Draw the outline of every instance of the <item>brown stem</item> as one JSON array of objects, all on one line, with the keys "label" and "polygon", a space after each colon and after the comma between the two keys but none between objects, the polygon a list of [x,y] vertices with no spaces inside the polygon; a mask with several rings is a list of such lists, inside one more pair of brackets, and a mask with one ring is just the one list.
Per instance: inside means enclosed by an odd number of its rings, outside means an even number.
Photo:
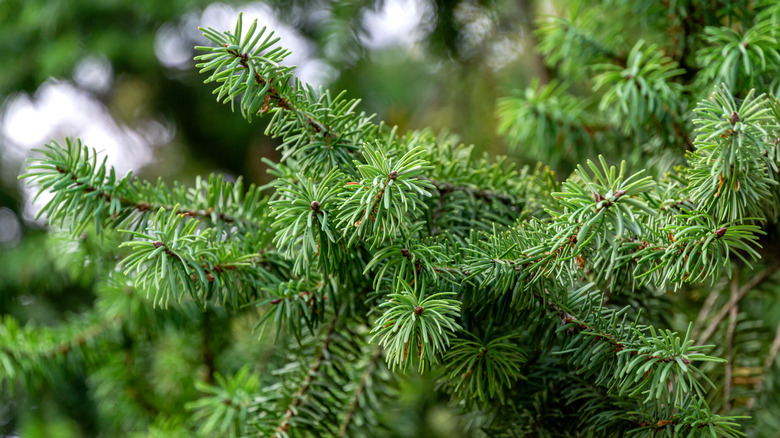
[{"label": "brown stem", "polygon": [[[776,329],[775,336],[770,348],[769,353],[765,359],[762,369],[762,375],[757,382],[755,388],[755,393],[758,394],[761,390],[764,382],[764,378],[771,368],[775,361],[780,350],[780,323]],[[746,406],[749,409],[753,409],[756,402],[756,395],[754,395],[747,401]]]},{"label": "brown stem", "polygon": [[[70,340],[56,344],[46,350],[36,353],[38,358],[51,359],[60,356],[65,356],[72,352],[74,348],[78,348],[83,346],[90,340],[98,337],[113,325],[124,321],[120,318],[116,317],[111,319],[94,324],[87,327]],[[13,358],[18,358],[28,352],[19,351],[3,345],[0,349],[1,352]]]},{"label": "brown stem", "polygon": [[[100,191],[99,189],[86,183],[78,182],[78,176],[70,170],[57,166],[56,169],[60,174],[68,175],[73,182],[74,187],[84,187],[84,191],[89,193],[98,191],[97,197],[103,199],[109,204],[113,199],[117,199],[123,206],[134,209],[139,213],[143,213],[149,211],[156,211],[162,208],[168,211],[172,211],[175,206],[159,204],[152,204],[144,202],[137,202],[121,196],[114,196],[109,193]],[[182,215],[196,218],[213,220],[212,215],[213,211],[195,210],[180,209],[176,211]],[[216,219],[226,223],[238,223],[247,228],[256,226],[248,221],[228,216],[221,212],[215,213]]]},{"label": "brown stem", "polygon": [[[724,393],[723,397],[724,401],[723,412],[729,412],[731,405],[732,374],[733,370],[733,360],[734,334],[736,327],[738,311],[738,305],[736,304],[729,309],[729,322],[726,339],[726,349],[725,354],[727,361],[725,365],[724,380]],[[738,277],[738,272],[735,273],[731,284],[730,295],[730,300],[734,300],[739,292]]]},{"label": "brown stem", "polygon": [[[569,328],[568,333],[573,335],[577,332],[586,331],[592,333],[598,339],[609,343],[613,346],[616,353],[625,349],[626,345],[612,335],[588,324],[562,309],[554,302],[546,298],[538,293],[534,293],[535,297],[545,306],[558,313],[562,324],[574,324],[575,327]],[[674,362],[678,357],[686,364],[691,362],[687,358],[680,356],[658,356],[647,353],[640,353],[633,351],[632,356],[641,356],[648,360],[656,359],[660,363]],[[469,275],[467,271],[454,267],[437,266],[432,269],[438,272],[444,272],[466,276]]]},{"label": "brown stem", "polygon": [[764,372],[768,372],[775,360],[777,356],[780,351],[780,323],[776,329],[776,333],[768,355],[765,360],[763,367]]},{"label": "brown stem", "polygon": [[380,346],[376,348],[376,349],[370,361],[361,377],[359,386],[355,391],[348,411],[344,420],[339,429],[338,437],[346,437],[349,428],[360,405],[360,398],[365,391],[368,380],[382,356],[382,347]]},{"label": "brown stem", "polygon": [[[677,61],[679,65],[685,72],[683,79],[685,84],[689,84],[696,76],[699,70],[697,66],[689,63],[689,59],[691,51],[691,45],[689,42],[691,35],[695,35],[703,29],[707,24],[700,8],[698,8],[696,2],[688,2],[686,7],[687,9],[685,16],[676,13],[670,0],[662,0],[660,4],[669,9],[667,17],[670,22],[669,30],[672,43],[670,56]],[[679,2],[675,5],[679,7]]]},{"label": "brown stem", "polygon": [[[267,93],[267,95],[276,102],[277,106],[286,110],[295,112],[306,121],[315,133],[321,133],[330,140],[336,140],[340,137],[323,123],[317,120],[309,114],[294,105],[286,98],[279,93],[277,88],[270,84]],[[227,52],[240,59],[239,63],[242,68],[249,70],[249,55],[245,53],[240,53],[235,50],[228,50]],[[256,83],[262,87],[266,86],[268,79],[262,77],[256,69],[254,71],[254,79]]]},{"label": "brown stem", "polygon": [[[226,263],[218,263],[211,266],[204,264],[199,265],[206,273],[206,280],[210,282],[214,281],[214,275],[210,272],[219,273],[227,271],[233,271],[237,270],[237,265]],[[166,255],[179,262],[183,262],[180,256],[172,250],[162,241],[153,241],[152,244],[156,250],[156,248],[165,247],[164,251]],[[194,273],[192,273],[193,279],[196,278]]]},{"label": "brown stem", "polygon": [[313,382],[329,351],[329,345],[333,338],[332,336],[335,331],[336,324],[338,320],[338,314],[330,324],[326,331],[323,343],[320,352],[314,361],[308,372],[307,376],[301,385],[298,391],[294,397],[273,436],[286,435],[289,428],[289,422],[296,414],[296,410],[303,402],[306,394]]},{"label": "brown stem", "polygon": [[443,195],[438,198],[436,207],[433,209],[431,223],[431,236],[436,236],[438,229],[438,222],[441,215],[444,204],[443,199]]},{"label": "brown stem", "polygon": [[692,338],[697,338],[700,331],[707,318],[709,316],[723,289],[721,287],[712,290],[703,304],[693,325],[692,332]]},{"label": "brown stem", "polygon": [[483,200],[490,202],[496,200],[508,205],[515,205],[519,203],[511,196],[507,194],[492,191],[460,186],[431,179],[430,182],[439,192],[442,197],[450,193],[457,192],[462,192],[472,195],[474,198]]},{"label": "brown stem", "polygon": [[392,178],[388,176],[381,189],[373,199],[373,201],[370,207],[362,212],[355,224],[356,227],[359,226],[365,217],[366,212],[370,210],[369,216],[371,220],[375,220],[375,215],[387,187]]},{"label": "brown stem", "polygon": [[744,296],[780,269],[780,262],[775,262],[756,275],[741,288],[739,290],[736,296],[732,297],[719,311],[708,326],[701,336],[698,342],[701,344],[705,344],[713,334],[720,323],[730,311]]}]

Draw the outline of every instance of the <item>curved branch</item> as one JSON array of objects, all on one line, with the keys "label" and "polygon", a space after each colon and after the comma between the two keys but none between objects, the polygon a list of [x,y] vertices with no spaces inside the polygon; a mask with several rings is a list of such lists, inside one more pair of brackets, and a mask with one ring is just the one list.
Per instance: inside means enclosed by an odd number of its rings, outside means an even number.
[{"label": "curved branch", "polygon": [[714,333],[718,326],[729,313],[732,307],[736,306],[749,292],[771,276],[780,269],[780,261],[777,261],[762,271],[757,274],[749,281],[739,289],[738,293],[730,298],[729,302],[724,305],[719,311],[703,333],[698,341],[701,344],[705,344]]}]

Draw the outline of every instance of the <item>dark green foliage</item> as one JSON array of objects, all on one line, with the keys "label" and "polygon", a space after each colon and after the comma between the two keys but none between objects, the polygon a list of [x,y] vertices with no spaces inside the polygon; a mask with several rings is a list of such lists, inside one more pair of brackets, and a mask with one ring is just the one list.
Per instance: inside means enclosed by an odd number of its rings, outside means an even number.
[{"label": "dark green foliage", "polygon": [[[256,307],[260,313],[247,315],[262,328],[262,338],[276,341],[259,370],[241,365],[232,376],[214,372],[196,385],[201,397],[186,404],[189,414],[158,423],[174,432],[193,431],[205,436],[375,436],[390,427],[384,414],[394,402],[396,382],[413,369],[433,373],[474,434],[493,436],[743,436],[757,400],[771,390],[774,360],[780,345],[732,310],[747,293],[777,272],[778,174],[780,107],[771,93],[779,61],[774,25],[780,9],[772,3],[699,17],[702,2],[626,2],[614,0],[567,18],[544,19],[537,33],[549,66],[578,86],[536,82],[526,91],[498,103],[499,129],[511,140],[575,170],[562,183],[545,167],[516,169],[501,159],[474,158],[472,149],[426,131],[402,134],[356,109],[359,102],[302,84],[282,62],[288,53],[267,30],[238,21],[232,32],[202,29],[213,45],[199,48],[198,66],[220,102],[229,103],[246,118],[270,117],[266,133],[280,141],[281,162],[271,167],[276,180],[261,189],[212,177],[190,189],[118,177],[77,140],[49,143],[23,177],[54,195],[41,213],[76,236],[86,230],[121,240],[115,267],[105,280],[149,295],[154,306],[177,308],[185,321],[194,307],[212,316],[217,305],[235,314]],[[5,320],[0,333],[3,379],[20,384],[64,367],[68,361],[97,369],[96,376],[118,364],[100,357],[96,342],[110,343],[119,333],[107,322],[131,321],[140,310],[111,316],[100,307],[57,335]],[[643,29],[607,39],[622,23],[606,23],[597,13],[606,7],[627,14],[642,10],[650,30],[666,15],[678,23],[698,16],[695,27],[669,28],[675,38],[642,38]],[[695,298],[729,283],[732,290],[725,304],[715,291],[694,324],[682,305],[673,315],[662,315],[672,293]],[[748,361],[764,361],[757,374],[771,383],[733,393],[736,350]],[[747,341],[755,329],[758,347],[735,347],[736,337]],[[720,300],[724,308],[712,317],[707,309]],[[122,335],[145,327],[123,323]],[[713,336],[728,313],[727,329]],[[568,94],[592,88],[591,96]]]}]

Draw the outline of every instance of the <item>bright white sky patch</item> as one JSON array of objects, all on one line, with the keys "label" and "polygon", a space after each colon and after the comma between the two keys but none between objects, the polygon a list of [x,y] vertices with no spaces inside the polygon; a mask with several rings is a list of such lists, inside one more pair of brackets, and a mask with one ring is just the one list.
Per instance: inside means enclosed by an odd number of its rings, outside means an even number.
[{"label": "bright white sky patch", "polygon": [[172,129],[157,129],[142,133],[117,123],[113,118],[106,107],[90,93],[79,88],[70,83],[51,80],[41,86],[33,96],[22,94],[12,97],[7,101],[0,122],[0,135],[5,141],[5,147],[2,153],[4,158],[19,160],[26,158],[30,149],[41,146],[52,139],[60,139],[64,137],[80,137],[84,143],[106,153],[109,157],[107,163],[123,173],[147,164],[151,159],[152,146],[167,143],[173,138]]},{"label": "bright white sky patch", "polygon": [[[97,55],[84,58],[72,72],[72,82],[52,79],[41,85],[33,95],[22,93],[8,96],[0,109],[0,158],[3,162],[1,178],[8,184],[13,184],[32,148],[39,148],[52,139],[61,140],[65,137],[80,137],[83,143],[108,157],[107,165],[114,167],[119,175],[143,167],[153,159],[153,148],[170,142],[175,134],[175,127],[150,119],[131,128],[116,121],[96,95],[110,91],[114,78],[111,63],[104,57]],[[164,25],[158,30],[154,46],[155,54],[163,65],[173,70],[193,69],[194,45],[209,45],[197,27],[212,27],[220,31],[233,30],[240,10],[244,12],[244,30],[248,29],[254,19],[281,38],[279,44],[293,52],[285,61],[285,65],[297,65],[296,74],[299,79],[316,87],[333,82],[339,71],[316,57],[314,46],[298,30],[281,22],[273,8],[259,1],[236,6],[219,3],[211,4],[201,12],[191,12],[174,21]],[[361,18],[369,36],[362,42],[370,49],[380,49],[393,46],[412,48],[432,30],[435,14],[431,0],[385,0],[380,9],[367,11]],[[47,196],[43,194],[35,207],[30,204],[34,190],[22,181],[21,186],[26,196],[24,218],[30,220]],[[324,18],[330,12],[324,8],[320,13]]]},{"label": "bright white sky patch", "polygon": [[258,31],[266,26],[266,35],[272,31],[280,40],[277,44],[293,52],[284,61],[284,65],[297,66],[295,73],[299,79],[316,87],[332,81],[337,73],[334,69],[315,57],[312,45],[298,30],[280,21],[274,9],[260,1],[236,6],[219,3],[212,4],[200,13],[190,13],[184,16],[177,25],[166,24],[158,31],[155,43],[155,52],[160,62],[168,68],[183,70],[193,68],[194,64],[192,60],[197,53],[193,50],[194,45],[209,45],[214,44],[203,36],[197,27],[211,27],[220,32],[227,31],[233,32],[239,13],[243,12],[243,31],[246,32],[254,20],[258,21]]},{"label": "bright white sky patch", "polygon": [[385,0],[379,10],[369,10],[363,16],[363,24],[369,35],[362,41],[369,49],[381,49],[396,46],[402,46],[410,48],[420,41],[432,30],[435,17],[434,9],[430,2],[425,0]]},{"label": "bright white sky patch", "polygon": [[21,226],[15,213],[10,209],[6,207],[0,207],[0,248],[4,246],[11,246],[17,242],[21,236]]},{"label": "bright white sky patch", "polygon": [[[9,182],[22,169],[22,161],[30,155],[32,148],[39,148],[54,138],[62,142],[64,137],[79,137],[85,145],[108,157],[106,164],[115,168],[120,176],[131,170],[141,168],[153,159],[153,148],[170,142],[174,135],[174,129],[152,120],[141,123],[137,130],[117,123],[104,105],[89,92],[79,88],[71,83],[51,80],[43,84],[34,95],[20,94],[9,97],[0,113],[0,138],[3,144],[0,155],[4,163],[11,164],[3,169],[13,174],[2,176]],[[26,196],[24,215],[25,220],[31,220],[40,206],[29,205],[35,190],[21,181],[21,187]],[[42,195],[40,201],[46,198]]]},{"label": "bright white sky patch", "polygon": [[108,59],[103,56],[88,56],[80,61],[75,68],[73,74],[73,79],[79,87],[98,93],[104,93],[109,91],[113,77],[112,67]]}]

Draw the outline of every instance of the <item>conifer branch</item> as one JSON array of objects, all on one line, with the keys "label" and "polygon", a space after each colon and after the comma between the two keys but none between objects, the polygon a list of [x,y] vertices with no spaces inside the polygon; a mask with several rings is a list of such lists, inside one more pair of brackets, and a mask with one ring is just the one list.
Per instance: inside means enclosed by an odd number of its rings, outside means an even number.
[{"label": "conifer branch", "polygon": [[92,312],[79,316],[55,327],[36,327],[30,324],[23,326],[15,319],[10,316],[0,317],[0,384],[10,380],[11,388],[15,387],[15,383],[21,382],[30,387],[36,387],[42,378],[48,380],[56,377],[56,372],[51,372],[59,366],[64,366],[68,363],[93,363],[100,360],[99,355],[90,354],[95,348],[94,344],[117,328],[124,320],[119,316],[102,319]]},{"label": "conifer branch", "polygon": [[339,320],[338,314],[326,329],[319,353],[313,360],[312,364],[307,373],[306,377],[300,385],[298,390],[286,410],[273,436],[285,436],[288,432],[290,421],[294,418],[297,413],[297,409],[301,406],[305,399],[306,395],[318,374],[323,363],[330,354],[329,347],[334,335],[336,326]]},{"label": "conifer branch", "polygon": [[[273,436],[371,434],[382,424],[380,401],[389,396],[392,372],[413,367],[439,370],[438,386],[487,434],[531,432],[544,435],[605,434],[739,436],[738,418],[712,413],[708,388],[725,377],[725,407],[729,407],[736,368],[707,354],[714,346],[697,344],[695,333],[707,322],[699,341],[708,342],[728,314],[724,339],[727,360],[740,358],[740,300],[780,270],[780,262],[770,255],[776,237],[772,226],[780,215],[779,167],[780,102],[747,89],[767,88],[780,65],[775,13],[761,13],[741,31],[726,27],[708,28],[704,35],[683,35],[686,51],[689,38],[702,38],[708,46],[694,55],[710,64],[690,73],[683,55],[640,39],[629,43],[617,35],[597,10],[572,12],[572,19],[540,20],[537,35],[546,62],[574,81],[539,83],[499,103],[499,130],[533,156],[575,171],[561,183],[550,168],[517,169],[502,159],[481,158],[453,138],[424,131],[401,134],[356,109],[360,102],[301,84],[282,63],[289,52],[255,22],[245,31],[240,17],[233,33],[202,29],[214,47],[201,47],[198,67],[209,75],[219,102],[237,105],[244,117],[270,116],[266,133],[280,140],[281,161],[270,165],[275,181],[261,190],[212,178],[189,189],[120,178],[77,141],[49,145],[26,176],[53,194],[41,213],[76,232],[114,230],[125,252],[107,263],[162,305],[171,299],[204,310],[215,301],[233,311],[249,304],[263,308],[257,325],[268,324],[294,354],[267,354],[262,362],[285,382],[262,382],[248,365],[230,376],[221,375],[209,337],[210,315],[203,321],[198,363],[205,364],[209,375],[195,387],[204,395],[186,405],[201,435],[244,435],[253,427]],[[656,327],[682,328],[687,312],[672,319],[658,290],[699,291],[732,275],[730,300],[709,319],[720,292],[711,292],[694,323],[679,332]],[[609,8],[667,12],[669,5],[613,1]],[[59,337],[41,360],[62,358],[62,340],[82,342],[79,334]],[[747,274],[765,254],[764,268],[739,288],[737,268]],[[777,335],[764,362],[767,373],[780,349]],[[677,151],[664,151],[669,144],[686,146],[686,165]],[[582,73],[594,73],[595,95],[583,95],[590,85]],[[544,421],[550,411],[576,421]],[[628,161],[612,166],[609,156],[629,155]],[[711,93],[713,77],[728,83]],[[379,344],[370,354],[367,336]],[[650,16],[647,27],[665,22]]]},{"label": "conifer branch", "polygon": [[437,189],[442,197],[454,192],[462,192],[472,196],[477,199],[491,202],[495,200],[508,205],[516,205],[520,203],[511,196],[505,193],[501,193],[488,190],[484,190],[477,188],[473,188],[465,186],[461,186],[434,180],[430,180],[431,184]]},{"label": "conifer branch", "polygon": [[[121,205],[127,208],[133,209],[142,214],[152,211],[155,212],[161,209],[169,211],[174,210],[175,206],[150,203],[139,201],[137,202],[120,195],[113,195],[85,182],[81,182],[76,174],[72,171],[56,165],[56,170],[61,174],[65,175],[73,181],[72,187],[80,189],[87,193],[96,193],[93,196],[104,199],[107,204],[111,203],[112,199],[118,200]],[[239,219],[228,215],[222,212],[207,211],[182,208],[177,208],[178,213],[186,216],[196,218],[202,220],[213,220],[215,218],[228,224],[235,223],[239,223],[246,228],[256,227],[256,224],[252,224],[244,219]]]},{"label": "conifer branch", "polygon": [[[58,356],[66,356],[73,351],[82,348],[89,342],[101,336],[108,330],[121,323],[122,318],[115,318],[107,320],[101,320],[73,333],[69,334],[69,339],[59,342],[37,351],[25,351],[25,348],[14,348],[10,345],[15,342],[19,347],[23,347],[25,343],[24,335],[21,332],[14,340],[7,339],[8,343],[0,347],[0,352],[17,361],[24,360],[53,360]],[[7,316],[3,321],[5,328],[17,323],[13,323]],[[6,330],[6,335],[9,334]]]},{"label": "conifer branch", "polygon": [[381,346],[375,348],[370,360],[360,378],[358,387],[354,391],[345,416],[339,428],[338,437],[347,437],[355,415],[361,406],[361,400],[364,396],[370,377],[377,367],[379,362],[382,358],[383,350]]},{"label": "conifer branch", "polygon": [[[213,225],[228,232],[234,227],[240,230],[259,230],[267,227],[263,210],[266,200],[261,198],[260,190],[252,185],[245,192],[240,178],[236,183],[223,181],[221,176],[211,176],[208,181],[198,178],[195,189],[188,190],[176,184],[171,191],[160,181],[155,187],[144,181],[134,180],[131,173],[123,178],[118,178],[113,168],[106,168],[106,156],[99,165],[97,152],[82,145],[81,141],[67,138],[64,146],[55,141],[38,151],[45,156],[19,178],[28,178],[40,185],[39,194],[46,190],[54,193],[54,198],[38,212],[38,216],[45,214],[54,223],[67,224],[73,233],[78,234],[92,222],[100,233],[103,227],[117,228],[124,226],[131,228],[143,228],[153,214],[163,210],[171,214],[177,210],[182,216],[200,220],[206,227]],[[192,206],[205,206],[198,209]]]},{"label": "conifer branch", "polygon": [[[726,341],[725,357],[726,361],[725,365],[723,395],[724,405],[722,410],[725,412],[729,411],[731,406],[731,393],[733,381],[732,377],[734,356],[733,357],[734,342],[734,338],[737,322],[738,310],[739,312],[738,303],[729,309],[729,321],[726,333]],[[739,289],[738,280],[738,276],[739,270],[734,275],[730,290],[730,299],[735,299]]]},{"label": "conifer branch", "polygon": [[780,325],[778,325],[773,341],[770,348],[769,353],[765,359],[763,366],[764,372],[768,372],[771,367],[774,363],[777,356],[780,351]]},{"label": "conifer branch", "polygon": [[[239,65],[246,70],[253,72],[253,77],[256,84],[263,88],[267,88],[267,96],[275,102],[281,108],[289,111],[293,111],[297,115],[305,120],[315,133],[319,134],[321,133],[331,140],[335,141],[339,138],[338,134],[331,131],[329,127],[316,119],[312,114],[306,112],[292,103],[285,97],[280,94],[276,87],[272,86],[273,78],[268,78],[261,76],[257,69],[250,67],[249,62],[250,55],[246,53],[241,53],[237,50],[228,48],[227,52],[239,60]],[[260,108],[260,112],[268,111],[268,107],[264,106]],[[227,48],[228,44],[222,44]]]}]

